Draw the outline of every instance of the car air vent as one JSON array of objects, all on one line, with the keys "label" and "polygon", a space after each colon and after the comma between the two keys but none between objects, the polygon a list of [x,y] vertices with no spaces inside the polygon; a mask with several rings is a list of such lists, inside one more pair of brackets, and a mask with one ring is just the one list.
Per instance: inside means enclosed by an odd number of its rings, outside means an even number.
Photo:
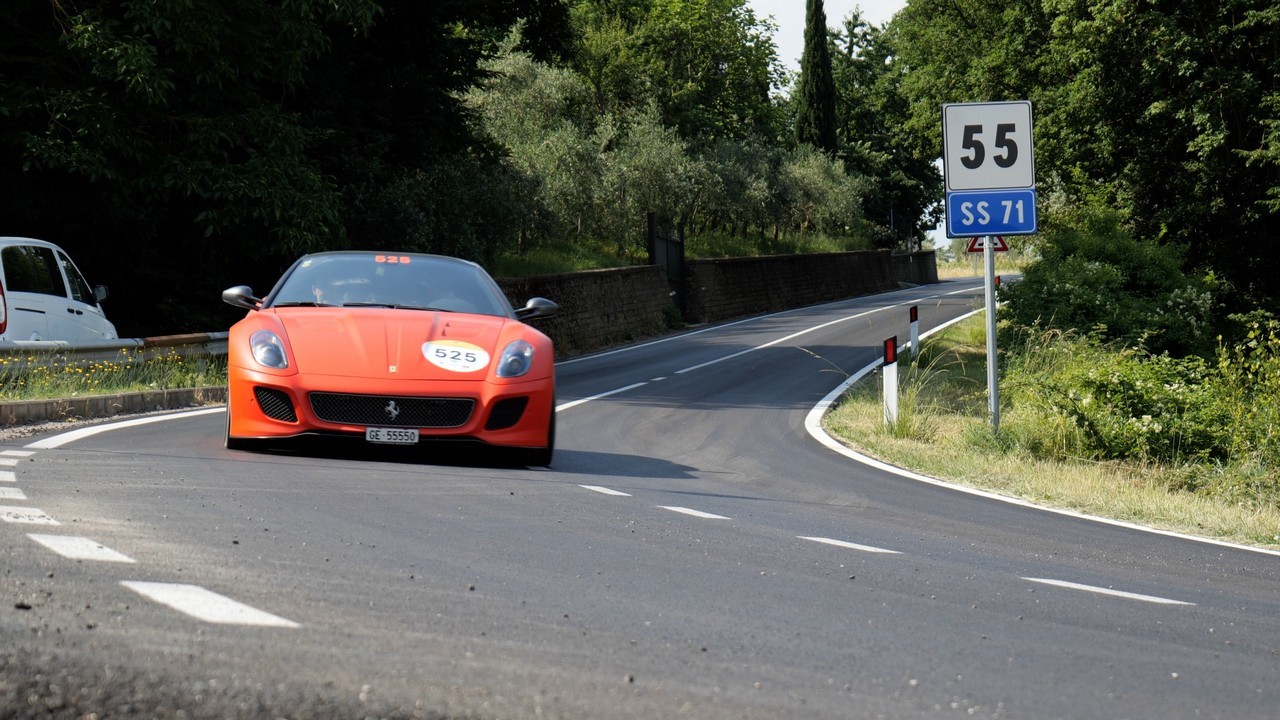
[{"label": "car air vent", "polygon": [[504,399],[495,404],[491,410],[485,426],[485,430],[500,430],[510,428],[519,422],[528,404],[528,397],[517,397]]},{"label": "car air vent", "polygon": [[474,408],[474,400],[466,398],[426,398],[362,395],[314,392],[309,395],[312,410],[318,418],[327,422],[366,426],[387,427],[451,428],[464,425],[470,418]]},{"label": "car air vent", "polygon": [[254,394],[261,410],[267,417],[284,422],[297,422],[297,416],[289,395],[283,391],[276,389],[261,387],[254,387]]}]

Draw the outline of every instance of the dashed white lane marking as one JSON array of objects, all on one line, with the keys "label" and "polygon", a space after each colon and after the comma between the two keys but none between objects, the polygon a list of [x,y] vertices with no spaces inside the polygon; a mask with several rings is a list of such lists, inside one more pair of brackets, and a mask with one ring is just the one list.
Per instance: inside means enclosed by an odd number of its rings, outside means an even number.
[{"label": "dashed white lane marking", "polygon": [[0,457],[0,467],[15,467],[21,458],[15,457]]},{"label": "dashed white lane marking", "polygon": [[658,506],[663,509],[703,519],[722,519],[727,520],[731,518],[725,516],[704,512],[689,508],[676,506]]},{"label": "dashed white lane marking", "polygon": [[902,554],[897,551],[828,538],[805,536],[798,536],[799,539],[870,553],[897,554]]},{"label": "dashed white lane marking", "polygon": [[130,581],[122,581],[121,585],[143,596],[200,620],[212,623],[294,628],[300,627],[297,623],[238,602],[196,585]]},{"label": "dashed white lane marking", "polygon": [[1194,603],[1147,595],[1140,594],[1052,579],[1024,577],[1023,580],[1058,587],[1083,591],[1110,596],[1158,604],[1190,606]]},{"label": "dashed white lane marking", "polygon": [[36,508],[12,506],[0,506],[0,521],[12,523],[27,524],[60,525],[57,521],[43,511]]},{"label": "dashed white lane marking", "polygon": [[68,559],[110,562],[129,563],[136,563],[134,559],[104,546],[88,538],[58,535],[28,534],[29,538]]},{"label": "dashed white lane marking", "polygon": [[26,500],[26,497],[22,490],[16,487],[0,487],[0,499],[11,500]]},{"label": "dashed white lane marking", "polygon": [[14,472],[10,471],[0,471],[0,482],[16,482],[16,476]]},{"label": "dashed white lane marking", "polygon": [[607,495],[625,497],[631,497],[630,494],[620,491],[605,487],[593,485],[580,485],[580,487],[599,493]]},{"label": "dashed white lane marking", "polygon": [[19,450],[5,450],[0,452],[0,456],[21,458],[28,457],[35,454],[35,451]]}]

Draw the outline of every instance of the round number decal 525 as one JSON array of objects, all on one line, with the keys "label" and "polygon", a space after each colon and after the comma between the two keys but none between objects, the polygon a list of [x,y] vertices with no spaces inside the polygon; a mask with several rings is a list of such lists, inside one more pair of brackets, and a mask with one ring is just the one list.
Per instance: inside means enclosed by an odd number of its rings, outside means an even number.
[{"label": "round number decal 525", "polygon": [[423,343],[422,352],[427,360],[438,367],[450,371],[463,373],[476,371],[487,367],[490,361],[490,355],[480,347],[464,342],[448,340]]}]

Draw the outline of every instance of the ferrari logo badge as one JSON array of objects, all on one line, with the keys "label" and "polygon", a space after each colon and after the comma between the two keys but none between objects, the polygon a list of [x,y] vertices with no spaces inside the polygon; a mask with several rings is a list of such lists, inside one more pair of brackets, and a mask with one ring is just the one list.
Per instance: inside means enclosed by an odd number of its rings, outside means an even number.
[{"label": "ferrari logo badge", "polygon": [[395,400],[391,400],[384,409],[391,420],[394,420],[401,412]]}]

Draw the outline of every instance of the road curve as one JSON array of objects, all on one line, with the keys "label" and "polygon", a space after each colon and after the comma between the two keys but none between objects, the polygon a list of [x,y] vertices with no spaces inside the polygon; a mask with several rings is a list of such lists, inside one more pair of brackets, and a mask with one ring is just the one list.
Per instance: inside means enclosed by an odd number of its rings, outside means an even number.
[{"label": "road curve", "polygon": [[810,435],[810,415],[839,384],[874,362],[886,337],[906,338],[908,307],[917,305],[923,331],[973,310],[978,283],[954,281],[724,324],[558,364],[559,445],[552,469],[509,468],[478,454],[379,456],[357,447],[315,447],[266,455],[222,449],[224,415],[217,409],[70,435],[27,438],[0,449],[0,537],[6,602],[0,608],[0,717],[146,716],[150,717],[801,718],[1273,718],[1280,703],[1280,559],[1270,555],[1053,513],[942,487],[855,461]]}]

